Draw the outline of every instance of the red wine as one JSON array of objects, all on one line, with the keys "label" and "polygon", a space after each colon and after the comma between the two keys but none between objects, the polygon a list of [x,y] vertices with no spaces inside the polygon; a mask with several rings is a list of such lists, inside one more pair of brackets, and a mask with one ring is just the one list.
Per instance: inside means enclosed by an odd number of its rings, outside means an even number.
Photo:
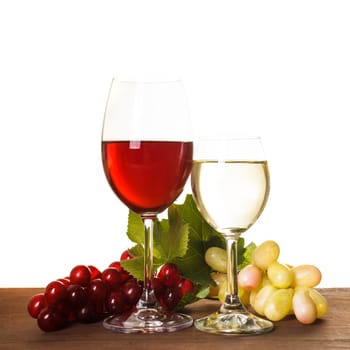
[{"label": "red wine", "polygon": [[192,142],[162,141],[102,141],[102,158],[105,173],[109,183],[116,194],[130,209],[139,214],[146,213],[158,213],[166,209],[181,193],[192,168],[192,164],[193,146]]}]

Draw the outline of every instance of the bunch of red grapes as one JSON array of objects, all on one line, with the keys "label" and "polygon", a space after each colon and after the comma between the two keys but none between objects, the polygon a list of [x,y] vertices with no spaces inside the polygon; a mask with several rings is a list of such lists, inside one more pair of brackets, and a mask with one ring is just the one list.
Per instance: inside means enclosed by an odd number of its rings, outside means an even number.
[{"label": "bunch of red grapes", "polygon": [[[137,280],[121,267],[120,261],[112,263],[102,272],[92,265],[77,265],[71,271],[68,277],[58,279],[49,283],[46,287],[44,292],[34,295],[29,301],[27,307],[30,316],[36,319],[39,328],[46,332],[56,331],[64,328],[75,322],[84,323],[91,323],[99,321],[109,315],[115,315],[130,311],[134,308],[142,294],[143,282]],[[193,293],[194,286],[191,281],[182,277],[176,265],[168,262],[161,267],[156,277],[152,278],[152,285],[160,306],[169,311],[173,310],[186,293]],[[134,258],[126,250],[121,256],[120,260],[130,259]]]}]

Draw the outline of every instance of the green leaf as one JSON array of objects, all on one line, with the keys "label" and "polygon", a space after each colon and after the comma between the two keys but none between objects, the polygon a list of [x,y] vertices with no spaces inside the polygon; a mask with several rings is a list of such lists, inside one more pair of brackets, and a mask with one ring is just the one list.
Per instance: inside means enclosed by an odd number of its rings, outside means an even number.
[{"label": "green leaf", "polygon": [[198,209],[191,194],[186,196],[184,203],[176,206],[180,211],[184,222],[188,223],[193,231],[193,235],[199,240],[203,241],[207,247],[212,246],[217,246],[225,249],[225,241],[222,235],[210,226],[204,219]]},{"label": "green leaf", "polygon": [[[183,204],[171,205],[168,210],[168,219],[156,220],[154,224],[153,247],[153,261],[154,271],[163,264],[169,262],[175,263],[178,267],[182,276],[191,280],[198,287],[198,292],[194,295],[185,295],[180,302],[176,309],[180,309],[197,300],[207,297],[210,285],[216,285],[211,276],[212,269],[206,264],[204,257],[206,250],[210,247],[215,246],[225,249],[226,245],[225,240],[222,235],[211,227],[204,219],[199,211],[193,199],[192,195],[188,195]],[[144,225],[139,215],[130,211],[128,218],[128,223],[127,234],[130,240],[136,244],[129,249],[134,258],[130,260],[121,261],[121,266],[139,280],[143,280],[144,276]],[[244,239],[240,238],[237,245],[238,255],[238,263],[240,268],[250,263],[253,250],[255,249],[255,244],[251,243],[245,247]]]},{"label": "green leaf", "polygon": [[139,257],[134,257],[133,259],[121,261],[121,266],[127,271],[134,277],[139,280],[143,280],[144,278],[144,260],[143,256],[137,256]]},{"label": "green leaf", "polygon": [[196,297],[202,299],[207,297],[210,291],[209,285],[208,287],[201,289],[196,295]]},{"label": "green leaf", "polygon": [[184,223],[181,217],[180,211],[173,205],[168,208],[168,220],[163,220],[156,226],[154,234],[154,248],[158,250],[160,256],[163,263],[169,262],[178,257],[181,257],[185,255],[187,251],[188,241],[188,233],[189,235],[188,225]]},{"label": "green leaf", "polygon": [[204,260],[201,256],[200,251],[196,250],[189,246],[188,253],[185,257],[174,259],[173,261],[178,267],[183,277],[190,279],[193,282],[206,286],[210,285],[214,285],[214,282],[210,275],[211,270],[206,264]]},{"label": "green leaf", "polygon": [[139,244],[138,244],[133,247],[128,249],[130,253],[133,257],[143,257],[144,255],[144,249],[143,245]]},{"label": "green leaf", "polygon": [[[168,208],[168,220],[156,220],[154,224],[153,243],[153,265],[155,270],[164,263],[169,262],[178,257],[185,255],[187,251],[189,226],[183,222],[180,211],[174,206]],[[140,216],[130,211],[128,218],[128,237],[134,242],[138,244],[128,250],[135,257],[144,257],[144,226]],[[126,263],[122,262],[123,267],[136,278],[143,280],[143,266],[140,260],[131,259]]]},{"label": "green leaf", "polygon": [[175,206],[180,210],[183,220],[191,225],[192,229],[196,232],[201,231],[201,227],[203,223],[203,219],[202,216],[198,210],[193,198],[191,194],[187,195],[183,204],[179,204]]},{"label": "green leaf", "polygon": [[130,210],[128,216],[127,237],[133,242],[144,245],[144,226],[141,217],[137,214]]},{"label": "green leaf", "polygon": [[199,290],[197,293],[193,294],[186,293],[181,299],[177,306],[176,305],[175,311],[179,311],[183,310],[186,305],[193,303],[201,299],[203,299],[207,297],[209,293],[209,287],[207,287]]},{"label": "green leaf", "polygon": [[199,300],[200,298],[193,294],[185,293],[185,294],[181,299],[179,303],[177,305],[175,309],[176,313],[178,311],[182,311],[186,305],[193,303]]},{"label": "green leaf", "polygon": [[191,195],[188,195],[182,205],[176,205],[176,206],[182,215],[183,220],[189,225],[189,239],[187,252],[184,256],[177,258],[173,261],[179,268],[183,276],[191,280],[191,281],[204,287],[215,284],[210,275],[211,269],[206,263],[204,257],[206,250],[211,246],[215,244],[217,246],[224,246],[224,242],[222,236],[207,224],[199,212]]},{"label": "green leaf", "polygon": [[250,244],[243,248],[245,249],[238,255],[239,259],[238,260],[239,264],[238,268],[241,269],[245,266],[251,263],[252,259],[252,254],[256,247],[256,244],[252,242]]}]

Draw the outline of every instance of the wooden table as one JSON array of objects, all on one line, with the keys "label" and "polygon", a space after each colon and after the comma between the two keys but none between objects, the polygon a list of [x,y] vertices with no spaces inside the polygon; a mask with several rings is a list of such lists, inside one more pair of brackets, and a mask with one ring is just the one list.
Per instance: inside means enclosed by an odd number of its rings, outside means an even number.
[{"label": "wooden table", "polygon": [[[163,350],[176,349],[186,350],[197,349],[203,350],[207,349],[214,350],[230,349],[237,350],[247,349],[268,350],[278,349],[289,350],[350,349],[350,289],[321,289],[322,294],[329,300],[329,312],[324,318],[311,325],[302,325],[293,318],[276,322],[274,331],[265,335],[253,336],[225,336],[208,334],[197,331],[194,327],[174,333],[148,334],[119,334],[104,329],[101,323],[89,324],[75,324],[61,331],[49,333],[42,332],[37,326],[36,321],[29,316],[26,309],[27,302],[31,296],[43,290],[39,289],[9,288],[11,289],[0,289],[0,349],[23,350],[31,349],[68,350],[72,349],[97,350],[111,349],[138,350],[144,349],[155,350],[159,349]],[[204,300],[191,305],[187,310],[195,319],[217,309],[218,303],[214,301]]]}]

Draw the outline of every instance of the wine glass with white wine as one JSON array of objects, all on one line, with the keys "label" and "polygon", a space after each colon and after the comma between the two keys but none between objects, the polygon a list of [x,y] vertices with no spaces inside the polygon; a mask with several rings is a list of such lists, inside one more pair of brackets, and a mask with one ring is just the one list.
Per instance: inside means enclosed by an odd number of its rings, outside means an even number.
[{"label": "wine glass with white wine", "polygon": [[198,140],[194,145],[194,159],[191,178],[193,196],[199,210],[207,222],[225,238],[227,251],[227,287],[225,301],[217,312],[205,317],[196,320],[194,324],[197,329],[205,332],[223,334],[240,334],[244,335],[261,334],[271,331],[273,327],[272,323],[249,312],[241,302],[238,293],[237,270],[237,243],[240,236],[253,225],[263,211],[269,195],[270,181],[268,165],[263,150],[260,138],[256,137],[249,138],[243,137],[211,137]]}]

